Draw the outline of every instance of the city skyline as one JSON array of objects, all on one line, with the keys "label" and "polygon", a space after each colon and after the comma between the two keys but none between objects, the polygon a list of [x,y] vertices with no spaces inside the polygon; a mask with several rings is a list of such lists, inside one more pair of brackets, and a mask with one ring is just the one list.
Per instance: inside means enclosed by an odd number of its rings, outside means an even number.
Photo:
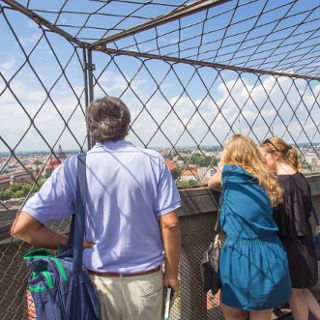
[{"label": "city skyline", "polygon": [[[150,148],[155,150],[158,151],[170,150],[174,149],[181,150],[192,150],[196,151],[197,150],[202,151],[207,149],[222,150],[222,147],[219,145],[200,145],[199,147],[194,145],[183,145],[185,146],[166,147],[162,146],[158,146]],[[302,148],[312,147],[316,148],[320,148],[320,141],[316,141],[311,144],[308,142],[303,142],[296,144],[293,142],[288,142],[290,146],[291,145],[296,145],[299,149]],[[14,153],[18,155],[46,154],[50,154],[51,152],[52,151],[44,150],[31,150],[27,151],[18,151]],[[79,153],[79,150],[73,149],[66,149],[62,148],[65,153],[68,154],[75,154]],[[6,152],[0,151],[0,156],[6,156],[11,154],[10,150]],[[56,153],[58,152],[58,148],[53,148],[54,152]],[[85,152],[88,151],[87,148],[83,148]]]}]

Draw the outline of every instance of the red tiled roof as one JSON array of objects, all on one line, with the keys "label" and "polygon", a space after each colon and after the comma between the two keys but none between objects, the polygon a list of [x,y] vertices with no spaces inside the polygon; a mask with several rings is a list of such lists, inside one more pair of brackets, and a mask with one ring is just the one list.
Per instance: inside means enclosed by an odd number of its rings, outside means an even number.
[{"label": "red tiled roof", "polygon": [[187,169],[182,172],[182,176],[194,176],[195,174],[196,173],[192,170]]},{"label": "red tiled roof", "polygon": [[170,171],[177,169],[176,168],[175,164],[173,163],[168,159],[165,160],[165,161]]},{"label": "red tiled roof", "polygon": [[54,159],[55,160],[52,160],[48,163],[47,168],[49,169],[53,169],[53,170],[60,165],[60,162],[58,160]]}]

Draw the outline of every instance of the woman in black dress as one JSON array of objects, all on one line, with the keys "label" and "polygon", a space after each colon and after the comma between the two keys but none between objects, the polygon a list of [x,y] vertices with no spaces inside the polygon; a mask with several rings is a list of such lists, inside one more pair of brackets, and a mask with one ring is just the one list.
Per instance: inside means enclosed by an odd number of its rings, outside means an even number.
[{"label": "woman in black dress", "polygon": [[274,209],[274,217],[278,225],[279,229],[278,235],[283,244],[287,254],[293,291],[292,295],[289,301],[290,306],[294,319],[299,320],[307,320],[309,311],[319,320],[320,320],[320,306],[312,294],[308,289],[316,284],[318,277],[318,268],[312,240],[312,230],[309,222],[309,218],[311,213],[311,199],[310,188],[307,181],[301,172],[297,149],[288,145],[285,141],[277,137],[273,137],[264,141],[260,146],[260,150],[268,168],[276,173],[278,177],[278,181],[284,192],[284,200],[283,204]]}]

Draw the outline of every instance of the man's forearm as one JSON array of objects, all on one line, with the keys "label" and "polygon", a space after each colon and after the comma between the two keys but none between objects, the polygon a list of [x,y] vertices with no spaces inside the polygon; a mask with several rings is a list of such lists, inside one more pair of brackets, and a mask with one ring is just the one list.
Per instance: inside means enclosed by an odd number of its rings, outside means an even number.
[{"label": "man's forearm", "polygon": [[178,224],[174,226],[170,226],[163,228],[163,233],[162,231],[163,237],[164,246],[165,260],[165,272],[167,277],[177,277],[178,273],[178,269],[181,250],[181,239],[180,232]]},{"label": "man's forearm", "polygon": [[41,226],[36,233],[32,234],[29,234],[24,237],[19,238],[31,244],[36,247],[39,247],[51,249],[56,249],[61,245],[67,245],[68,241],[68,237],[64,235],[60,234],[59,234],[44,226]]},{"label": "man's forearm", "polygon": [[11,235],[16,238],[20,239],[29,243],[37,247],[42,247],[52,249],[56,249],[60,245],[66,245],[68,241],[68,237],[64,235],[59,234],[44,226],[39,222],[27,213],[22,211],[16,218],[12,226],[11,231]]}]

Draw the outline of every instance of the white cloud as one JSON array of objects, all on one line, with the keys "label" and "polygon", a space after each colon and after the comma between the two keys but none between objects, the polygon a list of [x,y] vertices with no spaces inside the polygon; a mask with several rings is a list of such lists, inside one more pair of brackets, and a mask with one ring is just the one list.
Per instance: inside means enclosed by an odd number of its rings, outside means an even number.
[{"label": "white cloud", "polygon": [[[0,116],[1,122],[0,134],[12,148],[25,134],[27,134],[23,146],[28,150],[37,150],[43,148],[44,144],[39,142],[39,135],[34,128],[29,129],[29,133],[27,133],[29,126],[33,127],[31,121],[34,121],[34,125],[38,128],[45,138],[51,145],[55,142],[65,125],[61,117],[54,108],[50,100],[46,99],[46,95],[45,91],[37,90],[33,90],[24,82],[16,81],[12,89],[17,96],[23,100],[23,109],[7,88],[0,98],[0,104],[1,112]],[[59,94],[52,97],[55,103],[63,117],[67,121],[77,104],[77,100],[67,89],[63,92],[59,90]],[[72,117],[69,125],[72,129],[75,135],[82,141],[86,133],[84,118],[81,112],[77,112]],[[75,148],[74,138],[68,137],[68,139],[63,139],[65,149]],[[81,91],[80,87],[75,87],[75,91]],[[31,118],[28,117],[28,113]]]},{"label": "white cloud", "polygon": [[7,59],[7,60],[0,63],[0,70],[1,72],[5,72],[12,69],[15,65],[16,64],[16,60],[14,58],[11,58]]},{"label": "white cloud", "polygon": [[39,39],[41,35],[40,33],[35,33],[30,36],[20,37],[19,40],[21,44],[23,47],[31,45],[34,45]]},{"label": "white cloud", "polygon": [[[120,74],[111,71],[107,71],[102,74],[98,79],[99,86],[100,86],[106,91],[108,95],[113,95],[117,96],[121,94],[126,88],[128,84],[124,77]],[[97,98],[99,95],[99,97],[104,95],[102,91],[99,93],[100,90],[97,85],[95,89],[99,92],[98,93]]]}]

